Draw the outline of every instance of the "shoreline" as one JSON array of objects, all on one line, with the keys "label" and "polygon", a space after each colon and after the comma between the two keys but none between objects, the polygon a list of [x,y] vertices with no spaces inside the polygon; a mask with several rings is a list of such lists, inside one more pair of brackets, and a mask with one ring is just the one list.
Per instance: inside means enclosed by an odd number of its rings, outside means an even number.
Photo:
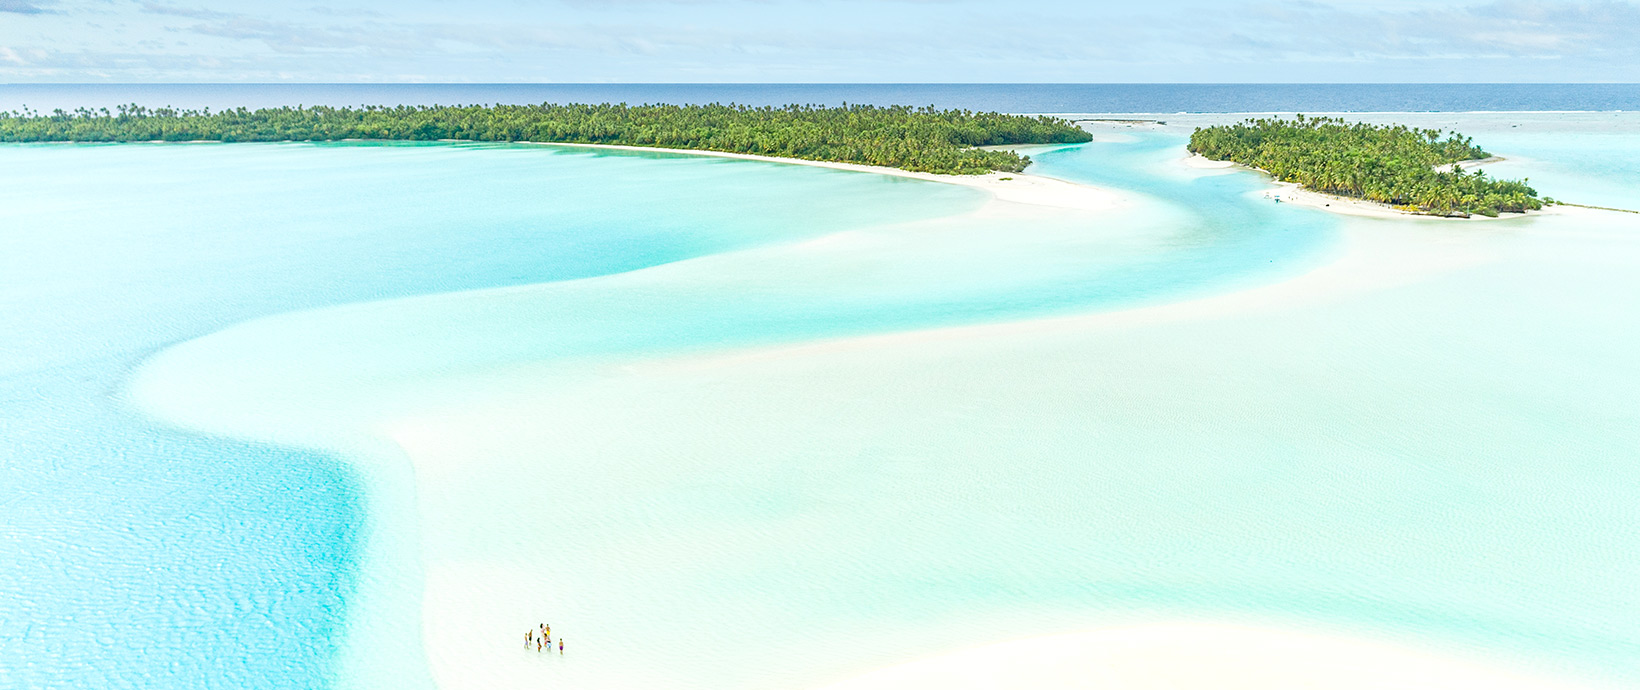
[{"label": "shoreline", "polygon": [[[1520,213],[1501,213],[1497,218],[1479,215],[1461,216],[1441,216],[1409,212],[1381,203],[1357,198],[1334,195],[1307,189],[1297,183],[1277,181],[1265,171],[1231,161],[1214,161],[1199,154],[1191,153],[1180,160],[1187,167],[1198,169],[1237,169],[1262,174],[1271,186],[1263,195],[1277,201],[1349,216],[1389,219],[1425,219],[1467,221],[1496,221],[1556,214],[1555,206],[1549,204],[1539,211]],[[1490,158],[1461,162],[1457,165],[1473,167],[1502,160],[1498,155]]]},{"label": "shoreline", "polygon": [[981,175],[956,175],[916,172],[893,167],[705,150],[602,144],[546,142],[517,142],[525,145],[636,152],[654,152],[797,165],[843,171],[868,173],[968,187],[988,192],[999,201],[1046,207],[1085,210],[1103,210],[1116,208],[1128,203],[1122,194],[1100,187],[1024,172],[1018,173],[991,172]]}]

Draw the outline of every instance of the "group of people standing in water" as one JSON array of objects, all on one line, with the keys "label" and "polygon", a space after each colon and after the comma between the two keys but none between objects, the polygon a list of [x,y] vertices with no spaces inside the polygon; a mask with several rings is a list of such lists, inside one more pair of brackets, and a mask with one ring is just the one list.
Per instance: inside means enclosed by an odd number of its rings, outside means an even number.
[{"label": "group of people standing in water", "polygon": [[[553,644],[550,626],[542,622],[537,629],[527,630],[525,638],[525,648],[529,649],[532,643],[538,652],[543,650],[551,652]],[[562,656],[564,649],[564,639],[560,636],[558,643],[558,651]]]}]

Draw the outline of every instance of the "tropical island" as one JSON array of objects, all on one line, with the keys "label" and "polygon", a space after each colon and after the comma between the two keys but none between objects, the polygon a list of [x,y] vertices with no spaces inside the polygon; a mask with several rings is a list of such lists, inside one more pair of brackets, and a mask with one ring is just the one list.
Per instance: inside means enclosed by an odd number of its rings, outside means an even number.
[{"label": "tropical island", "polygon": [[1502,213],[1541,209],[1544,202],[1525,181],[1495,180],[1479,169],[1466,173],[1459,163],[1491,157],[1469,138],[1432,129],[1415,129],[1400,125],[1351,124],[1340,118],[1298,116],[1293,119],[1251,119],[1236,124],[1197,128],[1190,138],[1188,150],[1212,160],[1231,161],[1266,172],[1279,181],[1293,183],[1313,191],[1368,200],[1418,214],[1464,217],[1473,214],[1495,217]]},{"label": "tropical island", "polygon": [[577,143],[700,150],[890,167],[916,172],[965,175],[1023,171],[1031,160],[1015,152],[978,147],[1088,142],[1092,135],[1063,119],[904,106],[880,107],[867,105],[759,107],[736,105],[629,105],[608,103],[468,106],[286,107],[252,110],[242,108],[217,112],[131,106],[44,114],[32,111],[0,113],[0,142],[104,142],[193,141],[250,142],[370,140]]}]

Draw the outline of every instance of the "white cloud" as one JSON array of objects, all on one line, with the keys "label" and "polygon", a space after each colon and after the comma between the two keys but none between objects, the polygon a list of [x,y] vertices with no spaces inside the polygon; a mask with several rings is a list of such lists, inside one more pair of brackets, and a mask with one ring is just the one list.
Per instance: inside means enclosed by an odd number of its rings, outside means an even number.
[{"label": "white cloud", "polygon": [[[472,81],[1192,81],[1640,81],[1640,8],[1628,0],[1441,2],[1330,0],[1120,3],[1055,1],[1005,4],[965,0],[575,0],[531,4],[494,0],[451,5],[416,2],[343,2],[324,7],[292,7],[269,0],[242,0],[231,12],[193,0],[144,0],[45,6],[46,0],[0,0],[2,10],[36,12],[24,21],[36,35],[0,27],[0,37],[28,61],[0,60],[0,80],[93,79],[100,73],[121,81],[393,80]],[[33,46],[57,57],[36,62],[21,50]]]},{"label": "white cloud", "polygon": [[22,0],[0,0],[0,12],[20,14],[44,14],[52,11],[48,6],[54,3],[49,0],[40,1]]}]

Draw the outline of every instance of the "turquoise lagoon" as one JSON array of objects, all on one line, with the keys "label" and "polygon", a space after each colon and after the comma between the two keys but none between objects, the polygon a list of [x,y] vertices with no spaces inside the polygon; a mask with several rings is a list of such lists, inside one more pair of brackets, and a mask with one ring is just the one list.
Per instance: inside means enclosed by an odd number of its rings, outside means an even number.
[{"label": "turquoise lagoon", "polygon": [[[471,602],[429,594],[433,625],[454,611],[519,604],[574,638],[574,656],[530,671],[578,687],[801,687],[951,647],[1117,622],[1204,617],[1359,632],[1633,685],[1640,654],[1636,401],[1635,223],[1617,215],[1457,224],[1348,220],[1262,201],[1258,177],[1181,168],[1183,128],[1113,129],[1094,144],[1037,151],[1037,172],[1124,190],[1129,203],[1108,213],[995,208],[976,190],[854,173],[684,156],[496,146],[16,146],[3,149],[1,296],[10,324],[4,356],[6,537],[0,568],[0,677],[28,687],[399,687],[421,684],[418,581],[475,574]],[[1296,313],[1220,319],[998,345],[933,345],[864,358],[665,373],[672,364],[862,336],[1142,308],[1278,283],[1338,257],[1347,233],[1377,230],[1410,243],[1461,244],[1489,260]],[[1624,162],[1548,120],[1520,138],[1532,161]],[[464,467],[407,470],[378,442],[388,432],[438,439]],[[461,629],[471,645],[511,649],[521,629]],[[522,582],[483,575],[494,564],[535,576]],[[1609,138],[1638,153],[1631,120]],[[1588,193],[1620,202],[1620,184]]]},{"label": "turquoise lagoon", "polygon": [[713,252],[828,233],[872,222],[930,215],[979,203],[963,190],[895,184],[864,176],[768,175],[758,167],[710,161],[591,155],[544,150],[445,146],[189,146],[10,146],[0,149],[0,308],[6,323],[0,366],[5,402],[0,430],[0,502],[6,513],[0,551],[0,684],[9,687],[317,687],[327,684],[358,573],[353,566],[364,517],[356,473],[332,456],[168,429],[129,409],[122,391],[133,367],[161,348],[258,316],[333,304],[626,271]]}]

